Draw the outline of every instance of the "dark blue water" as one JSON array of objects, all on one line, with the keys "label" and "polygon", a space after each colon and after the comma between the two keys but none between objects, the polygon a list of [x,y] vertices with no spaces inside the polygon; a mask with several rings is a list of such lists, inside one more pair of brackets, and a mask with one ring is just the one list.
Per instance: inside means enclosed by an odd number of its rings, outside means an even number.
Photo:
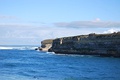
[{"label": "dark blue water", "polygon": [[118,58],[97,57],[88,56],[62,55],[58,55],[50,53],[41,52],[32,50],[24,50],[6,49],[1,49],[0,52],[0,80],[120,80],[120,59]]}]

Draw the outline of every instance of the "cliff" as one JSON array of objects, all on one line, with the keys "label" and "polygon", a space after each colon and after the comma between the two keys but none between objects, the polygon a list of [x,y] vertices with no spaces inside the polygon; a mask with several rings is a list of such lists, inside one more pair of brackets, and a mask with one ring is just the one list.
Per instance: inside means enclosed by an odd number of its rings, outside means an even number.
[{"label": "cliff", "polygon": [[48,51],[52,46],[53,39],[49,39],[41,41],[41,47],[36,48],[35,50]]},{"label": "cliff", "polygon": [[[52,40],[52,45],[49,45],[51,46],[46,48],[49,49],[50,52],[55,52],[56,54],[60,53],[58,54],[72,54],[87,55],[93,55],[108,56],[120,57],[120,32],[116,32],[118,33],[106,34],[95,34],[95,33],[87,35],[83,35],[68,37],[59,38]],[[44,47],[44,43],[46,45],[48,43],[42,42],[42,47]]]}]

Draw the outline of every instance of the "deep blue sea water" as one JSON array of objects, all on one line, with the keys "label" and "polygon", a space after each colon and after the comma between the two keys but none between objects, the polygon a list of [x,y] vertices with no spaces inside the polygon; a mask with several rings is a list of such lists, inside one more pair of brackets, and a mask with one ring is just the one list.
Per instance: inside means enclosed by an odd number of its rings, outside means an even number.
[{"label": "deep blue sea water", "polygon": [[43,52],[37,51],[34,50],[35,46],[0,46],[0,80],[120,80],[120,58],[105,57],[89,56],[71,55],[55,55],[57,54]]}]

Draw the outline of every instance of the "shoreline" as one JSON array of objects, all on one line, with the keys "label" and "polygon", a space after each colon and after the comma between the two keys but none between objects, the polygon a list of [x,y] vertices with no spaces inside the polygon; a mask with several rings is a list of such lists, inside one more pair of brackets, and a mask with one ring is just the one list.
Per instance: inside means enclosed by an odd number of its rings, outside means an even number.
[{"label": "shoreline", "polygon": [[70,54],[85,55],[99,55],[105,57],[105,56],[108,57],[120,57],[120,32],[115,32],[117,33],[105,34],[96,34],[94,33],[86,35],[73,36],[67,37],[61,37],[63,38],[50,39],[44,40],[40,43],[42,44],[41,47],[40,47],[36,50],[39,50],[49,52],[54,52],[55,54],[59,53],[60,54]]}]

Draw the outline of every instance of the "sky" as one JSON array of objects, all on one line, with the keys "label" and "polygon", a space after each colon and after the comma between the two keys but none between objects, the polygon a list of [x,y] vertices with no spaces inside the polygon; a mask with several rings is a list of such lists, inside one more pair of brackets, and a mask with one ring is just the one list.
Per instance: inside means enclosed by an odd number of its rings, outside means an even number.
[{"label": "sky", "polygon": [[0,0],[0,45],[39,45],[43,39],[53,39],[61,37],[71,36],[87,34],[92,33],[102,34],[103,33],[109,33],[116,32],[120,31],[120,0]]}]

